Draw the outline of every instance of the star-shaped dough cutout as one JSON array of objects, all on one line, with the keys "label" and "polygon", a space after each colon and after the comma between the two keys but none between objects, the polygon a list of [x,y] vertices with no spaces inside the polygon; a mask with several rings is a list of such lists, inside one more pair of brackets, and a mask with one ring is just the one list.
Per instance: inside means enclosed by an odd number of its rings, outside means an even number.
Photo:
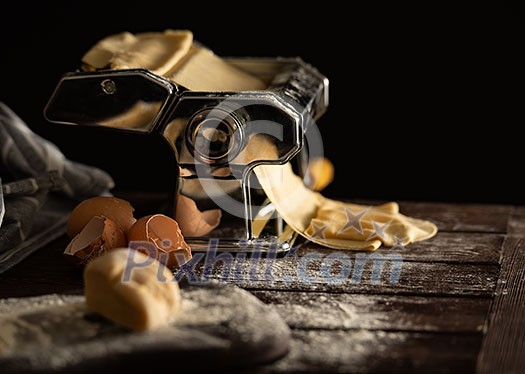
[{"label": "star-shaped dough cutout", "polygon": [[337,234],[341,234],[351,228],[353,228],[358,232],[363,235],[363,230],[361,221],[365,215],[369,212],[370,208],[370,207],[364,210],[357,214],[353,214],[351,210],[345,207],[345,211],[347,218],[345,225],[341,227]]},{"label": "star-shaped dough cutout", "polygon": [[406,250],[406,248],[404,244],[404,240],[400,238],[397,236],[394,237],[395,243],[390,249],[393,250]]},{"label": "star-shaped dough cutout", "polygon": [[324,233],[327,229],[329,227],[325,224],[319,226],[313,223],[312,224],[313,232],[311,235],[312,238],[319,238],[323,239],[325,238]]},{"label": "star-shaped dough cutout", "polygon": [[390,223],[390,221],[383,224],[379,224],[378,222],[374,221],[372,221],[373,227],[374,227],[374,231],[368,236],[367,240],[369,240],[375,237],[379,237],[381,239],[385,240],[387,236],[384,232],[384,231],[388,226]]}]

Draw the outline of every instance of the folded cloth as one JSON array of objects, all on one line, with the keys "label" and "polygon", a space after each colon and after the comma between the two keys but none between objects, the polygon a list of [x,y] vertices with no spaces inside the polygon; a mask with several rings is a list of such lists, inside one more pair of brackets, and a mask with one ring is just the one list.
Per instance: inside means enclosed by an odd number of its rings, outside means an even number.
[{"label": "folded cloth", "polygon": [[0,273],[15,265],[28,255],[63,233],[68,213],[74,204],[74,200],[102,194],[110,190],[114,185],[110,176],[102,170],[77,163],[66,159],[56,146],[32,132],[22,120],[4,104],[0,102]]},{"label": "folded cloth", "polygon": [[[5,205],[3,199],[3,190],[4,189],[0,188],[0,227],[1,226],[5,212]],[[0,187],[2,186],[2,181],[0,177]]]}]

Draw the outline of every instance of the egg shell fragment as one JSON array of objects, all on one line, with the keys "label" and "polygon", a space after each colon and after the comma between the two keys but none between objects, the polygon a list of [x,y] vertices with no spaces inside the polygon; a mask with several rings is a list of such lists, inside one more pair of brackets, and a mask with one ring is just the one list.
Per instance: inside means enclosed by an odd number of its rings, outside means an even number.
[{"label": "egg shell fragment", "polygon": [[[171,218],[161,214],[156,214],[141,218],[132,226],[128,232],[128,238],[130,246],[154,258],[165,264],[170,268],[174,269],[189,261],[192,257],[190,246],[185,241],[183,235],[177,222]],[[141,247],[140,243],[150,244]]]},{"label": "egg shell fragment", "polygon": [[199,210],[194,200],[183,195],[179,194],[177,197],[176,210],[175,218],[180,227],[182,232],[185,237],[199,237],[207,235],[217,227],[220,223],[222,214],[220,209],[215,209],[203,211]]},{"label": "egg shell fragment", "polygon": [[64,252],[65,258],[75,264],[84,264],[101,255],[115,248],[123,247],[127,245],[126,237],[123,232],[116,223],[109,219],[104,217],[94,216],[88,223],[79,234],[74,237],[69,244]]},{"label": "egg shell fragment", "polygon": [[125,234],[136,221],[133,215],[134,209],[128,201],[113,197],[95,197],[83,201],[74,208],[69,217],[67,224],[67,233],[70,238],[75,237],[88,223],[94,216],[105,217],[116,223]]}]

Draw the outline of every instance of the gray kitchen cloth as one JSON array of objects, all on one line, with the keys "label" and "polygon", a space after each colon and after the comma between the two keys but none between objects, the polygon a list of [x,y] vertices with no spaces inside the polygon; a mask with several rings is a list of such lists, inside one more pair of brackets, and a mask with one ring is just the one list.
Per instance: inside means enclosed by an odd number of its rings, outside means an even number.
[{"label": "gray kitchen cloth", "polygon": [[22,120],[4,104],[0,101],[0,274],[16,265],[30,254],[64,234],[66,221],[70,212],[80,199],[107,193],[115,185],[110,176],[102,170],[68,160],[56,146],[32,132]]}]

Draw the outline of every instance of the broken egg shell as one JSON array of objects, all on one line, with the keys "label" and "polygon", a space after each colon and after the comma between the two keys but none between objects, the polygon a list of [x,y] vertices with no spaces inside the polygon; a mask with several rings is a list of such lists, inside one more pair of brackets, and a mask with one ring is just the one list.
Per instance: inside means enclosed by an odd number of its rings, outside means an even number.
[{"label": "broken egg shell", "polygon": [[[136,249],[160,261],[170,268],[177,268],[188,261],[192,258],[190,246],[185,242],[184,237],[177,222],[173,219],[167,216],[160,214],[157,214],[141,218],[132,226],[128,232],[128,238],[129,242],[148,242],[154,245],[143,248],[138,247]],[[182,258],[180,263],[178,257]]]},{"label": "broken egg shell", "polygon": [[86,263],[92,259],[101,255],[112,249],[128,246],[124,233],[116,223],[106,217],[94,216],[88,223],[79,234],[74,237],[69,244],[64,252],[65,258],[71,262],[78,265]]},{"label": "broken egg shell", "polygon": [[199,210],[194,200],[183,195],[179,194],[176,201],[176,211],[175,218],[178,223],[183,235],[186,237],[200,237],[208,234],[220,224],[222,214],[220,209],[216,209],[203,211]]},{"label": "broken egg shell", "polygon": [[134,209],[128,201],[113,197],[95,197],[83,201],[74,208],[69,217],[67,224],[67,235],[72,238],[79,234],[92,218],[96,216],[101,217],[105,217],[116,223],[125,234],[136,221],[133,215]]}]

